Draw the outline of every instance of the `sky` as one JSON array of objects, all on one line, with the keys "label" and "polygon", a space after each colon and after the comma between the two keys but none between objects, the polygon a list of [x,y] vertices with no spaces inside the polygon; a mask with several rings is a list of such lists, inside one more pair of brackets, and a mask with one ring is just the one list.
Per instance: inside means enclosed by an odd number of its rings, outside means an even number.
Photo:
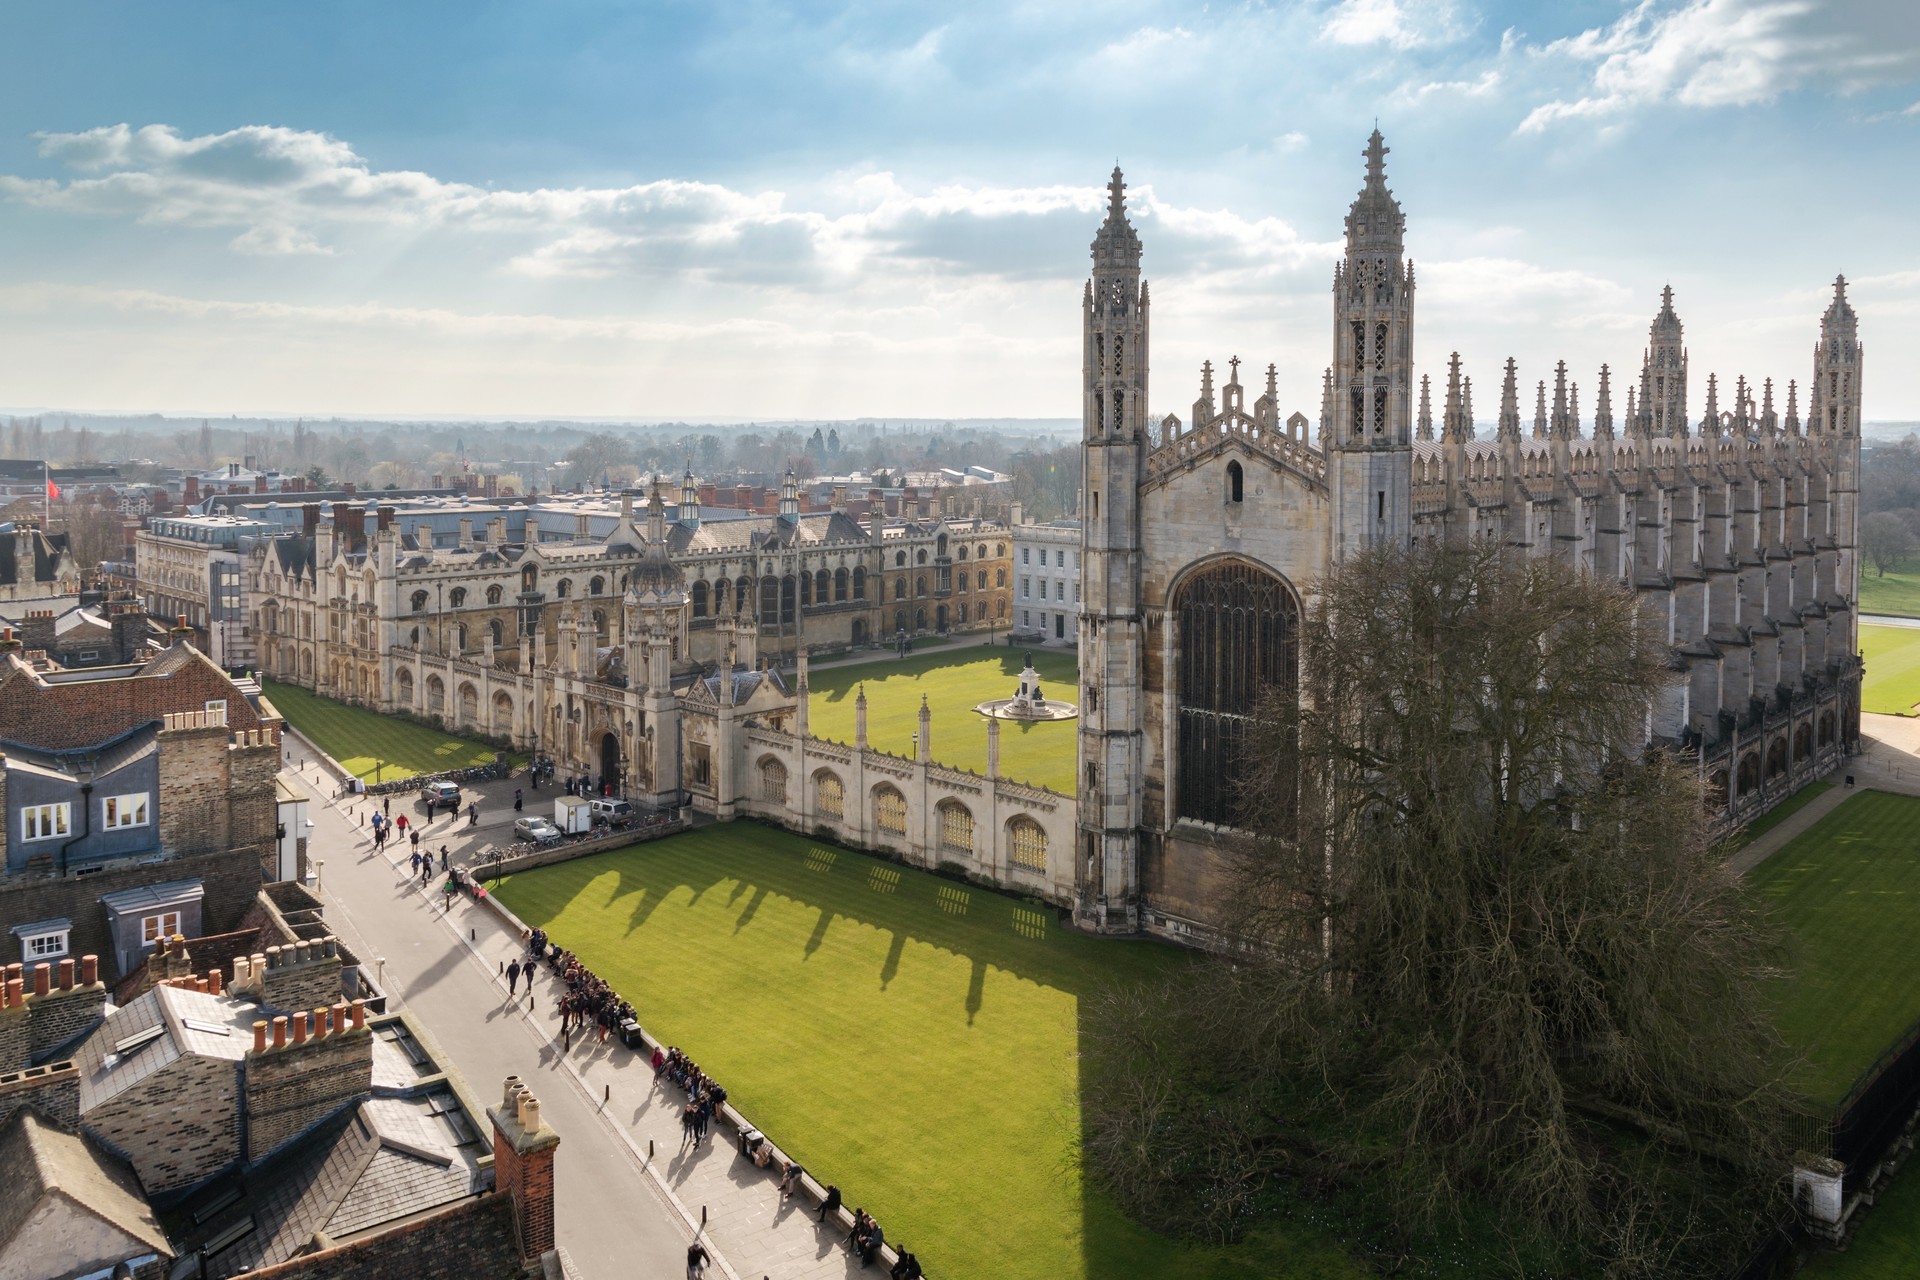
[{"label": "sky", "polygon": [[1079,416],[1080,295],[1111,169],[1121,164],[1153,291],[1151,410],[1189,415],[1203,359],[1277,366],[1283,404],[1314,416],[1333,338],[1330,281],[1367,134],[1379,122],[1418,277],[1415,362],[1437,378],[1458,349],[1486,420],[1508,355],[1529,385],[1564,358],[1589,410],[1600,364],[1633,377],[1665,283],[1686,325],[1699,416],[1706,374],[1804,381],[1835,274],[1846,273],[1866,346],[1865,417],[1920,420],[1920,3],[1904,0],[1566,0],[1549,5],[1451,0],[1299,0],[1293,3],[594,3],[86,4],[21,2],[0,9],[0,237],[0,405],[14,410],[664,419]]}]

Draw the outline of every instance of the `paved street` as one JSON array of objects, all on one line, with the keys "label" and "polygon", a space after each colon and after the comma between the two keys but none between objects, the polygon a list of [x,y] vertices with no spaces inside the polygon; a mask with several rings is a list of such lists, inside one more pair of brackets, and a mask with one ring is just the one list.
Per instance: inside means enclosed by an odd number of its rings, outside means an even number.
[{"label": "paved street", "polygon": [[[555,1070],[559,1057],[541,1029],[508,1007],[489,967],[462,942],[438,907],[442,899],[420,894],[385,855],[376,852],[360,823],[368,811],[368,800],[338,808],[329,800],[334,786],[313,767],[311,757],[301,777],[311,795],[309,856],[325,861],[321,886],[328,922],[367,962],[384,957],[384,982],[391,996],[418,1016],[485,1106],[496,1102],[503,1078],[516,1073],[528,1081],[542,1101],[545,1117],[562,1138],[555,1171],[558,1238],[585,1280],[627,1280],[684,1275],[684,1248],[693,1233],[570,1073]],[[443,843],[478,846],[461,815],[457,832],[443,818],[429,828],[435,850]],[[510,837],[510,790],[506,816],[494,815],[481,832],[502,840]],[[304,744],[291,732],[286,737],[288,763],[298,762]],[[419,812],[407,797],[395,796],[394,813],[415,818]],[[405,863],[406,841],[387,845]]]},{"label": "paved street", "polygon": [[[518,940],[493,912],[458,897],[446,915],[437,868],[426,891],[404,871],[411,843],[390,840],[384,853],[375,851],[363,824],[380,798],[331,799],[334,785],[309,756],[301,776],[313,798],[310,857],[324,861],[321,886],[329,920],[362,957],[384,957],[387,989],[420,1017],[484,1102],[490,1101],[506,1074],[519,1074],[534,1087],[562,1141],[558,1164],[558,1237],[586,1280],[684,1275],[684,1249],[705,1212],[715,1274],[742,1280],[845,1280],[871,1274],[838,1246],[845,1229],[817,1226],[812,1201],[777,1197],[777,1170],[760,1169],[739,1156],[724,1125],[701,1149],[681,1149],[678,1090],[656,1085],[645,1063],[613,1040],[603,1046],[577,1038],[563,1055],[554,1000],[561,984],[543,973],[536,981],[532,1012],[522,983],[519,999],[509,1004],[500,970],[518,951]],[[511,843],[513,781],[467,789],[480,797],[480,823],[442,816],[423,828],[421,850],[447,848],[455,866],[477,859],[490,846]],[[534,792],[521,780],[526,811],[551,815],[554,786]],[[410,793],[392,796],[391,815],[421,816]],[[298,766],[306,744],[293,732],[286,734],[288,764]],[[857,1202],[858,1187],[846,1186],[849,1206]],[[644,996],[634,1001],[645,1022]]]}]

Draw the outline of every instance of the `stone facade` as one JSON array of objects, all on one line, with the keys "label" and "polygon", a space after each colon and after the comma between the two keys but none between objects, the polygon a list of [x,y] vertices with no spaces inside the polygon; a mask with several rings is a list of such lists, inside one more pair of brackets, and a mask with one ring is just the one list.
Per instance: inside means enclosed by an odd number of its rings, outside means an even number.
[{"label": "stone facade", "polygon": [[506,514],[477,525],[465,517],[457,544],[442,547],[403,532],[399,513],[377,508],[371,534],[362,510],[315,512],[313,532],[259,541],[249,558],[250,612],[264,672],[334,698],[411,716],[550,756],[563,771],[607,779],[631,798],[657,801],[675,795],[674,692],[725,659],[739,624],[752,624],[757,648],[773,658],[881,643],[895,636],[1008,627],[1010,539],[1005,523],[978,518],[854,519],[842,511],[801,514],[790,476],[776,516],[704,521],[690,475],[671,511],[657,482],[642,520],[626,495],[609,532],[598,534],[584,511],[571,540],[541,540],[524,512],[521,541],[510,541]]},{"label": "stone facade", "polygon": [[[243,1065],[247,1159],[256,1162],[370,1090],[373,1034],[364,1026],[333,1030],[347,1021],[344,1003],[313,1012],[303,1010],[290,1014],[294,1028],[286,1044],[276,1047],[272,1042],[251,1052]],[[275,1018],[276,1034],[288,1017]],[[331,998],[338,1000],[337,985]]]},{"label": "stone facade", "polygon": [[1779,412],[1773,382],[1736,379],[1730,395],[1709,374],[1703,417],[1689,426],[1687,354],[1670,290],[1664,294],[1624,417],[1615,423],[1610,367],[1601,366],[1591,420],[1563,363],[1536,387],[1531,433],[1522,430],[1518,370],[1507,360],[1494,438],[1475,439],[1471,383],[1454,354],[1439,392],[1413,363],[1415,269],[1403,253],[1404,215],[1385,183],[1385,148],[1376,130],[1366,152],[1366,180],[1346,219],[1346,252],[1334,271],[1334,359],[1325,376],[1316,436],[1303,413],[1281,414],[1274,367],[1251,404],[1235,357],[1222,384],[1207,363],[1189,419],[1146,416],[1150,296],[1117,169],[1085,292],[1082,676],[1077,917],[1086,927],[1206,936],[1226,888],[1221,845],[1233,832],[1235,760],[1247,710],[1262,685],[1297,681],[1297,632],[1309,583],[1344,556],[1364,547],[1493,538],[1531,554],[1560,556],[1629,587],[1667,635],[1683,679],[1649,711],[1649,742],[1693,754],[1717,818],[1728,824],[1753,817],[1837,764],[1858,736],[1856,503],[1862,351],[1842,280],[1820,324],[1805,421],[1793,381]]}]

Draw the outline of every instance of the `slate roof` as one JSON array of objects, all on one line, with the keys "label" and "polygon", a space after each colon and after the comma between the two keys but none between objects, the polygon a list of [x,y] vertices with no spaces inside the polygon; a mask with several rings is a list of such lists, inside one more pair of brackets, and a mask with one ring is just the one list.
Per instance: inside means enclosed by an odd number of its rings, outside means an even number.
[{"label": "slate roof", "polygon": [[481,1158],[492,1154],[450,1088],[417,1097],[376,1097],[344,1110],[303,1139],[241,1175],[232,1173],[208,1185],[178,1207],[177,1252],[184,1257],[206,1244],[227,1242],[208,1258],[207,1276],[216,1279],[280,1263],[298,1254],[321,1232],[337,1243],[413,1215],[458,1201],[486,1188],[490,1176],[480,1169]]},{"label": "slate roof", "polygon": [[63,533],[50,536],[37,529],[26,531],[29,545],[29,555],[24,559],[18,555],[20,532],[15,528],[0,532],[0,585],[19,585],[25,582],[49,583],[55,580],[58,561],[68,550],[68,536]]},{"label": "slate roof", "polygon": [[[257,1006],[229,998],[160,985],[110,1015],[80,1046],[72,1058],[80,1076],[80,1109],[83,1116],[188,1054],[239,1061],[252,1044],[251,1024],[258,1015]],[[160,1033],[147,1040],[140,1034],[159,1028]],[[143,1041],[124,1049],[120,1046],[137,1037]]]},{"label": "slate roof", "polygon": [[142,1196],[131,1167],[80,1136],[66,1133],[24,1107],[0,1133],[0,1169],[6,1170],[7,1194],[0,1197],[0,1257],[4,1254],[46,1196],[62,1195],[133,1241],[165,1256],[172,1255],[166,1237]]}]

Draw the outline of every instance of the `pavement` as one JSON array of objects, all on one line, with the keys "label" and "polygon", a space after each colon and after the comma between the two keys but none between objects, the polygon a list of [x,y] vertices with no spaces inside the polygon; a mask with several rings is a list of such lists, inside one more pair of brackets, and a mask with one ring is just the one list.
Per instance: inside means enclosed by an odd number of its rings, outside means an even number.
[{"label": "pavement", "polygon": [[[482,1101],[490,1099],[508,1074],[521,1075],[542,1100],[543,1116],[562,1137],[556,1161],[557,1237],[583,1280],[625,1280],[683,1276],[686,1243],[700,1233],[715,1261],[708,1275],[735,1280],[842,1280],[884,1274],[884,1267],[865,1269],[840,1246],[846,1229],[817,1224],[811,1199],[778,1197],[778,1165],[763,1170],[738,1154],[731,1130],[719,1124],[701,1147],[683,1150],[679,1119],[682,1095],[670,1085],[656,1083],[646,1062],[611,1038],[604,1046],[577,1035],[563,1048],[556,1005],[563,984],[544,971],[509,999],[503,966],[520,952],[519,938],[499,913],[457,895],[448,910],[438,869],[425,886],[407,871],[410,843],[391,839],[383,852],[373,848],[367,819],[388,797],[336,797],[337,782],[317,764],[318,754],[291,729],[283,738],[286,761],[310,797],[309,859],[321,868],[319,890],[330,926],[365,960],[384,959],[383,980],[391,1001],[417,1016]],[[463,788],[480,806],[479,824],[443,814],[422,826],[421,850],[447,848],[451,865],[466,865],[512,840],[513,790],[522,787],[526,812],[551,815],[555,786],[533,791],[522,778]],[[423,817],[411,791],[391,796],[390,816]],[[633,1000],[644,1025],[644,993],[623,993]]]}]

